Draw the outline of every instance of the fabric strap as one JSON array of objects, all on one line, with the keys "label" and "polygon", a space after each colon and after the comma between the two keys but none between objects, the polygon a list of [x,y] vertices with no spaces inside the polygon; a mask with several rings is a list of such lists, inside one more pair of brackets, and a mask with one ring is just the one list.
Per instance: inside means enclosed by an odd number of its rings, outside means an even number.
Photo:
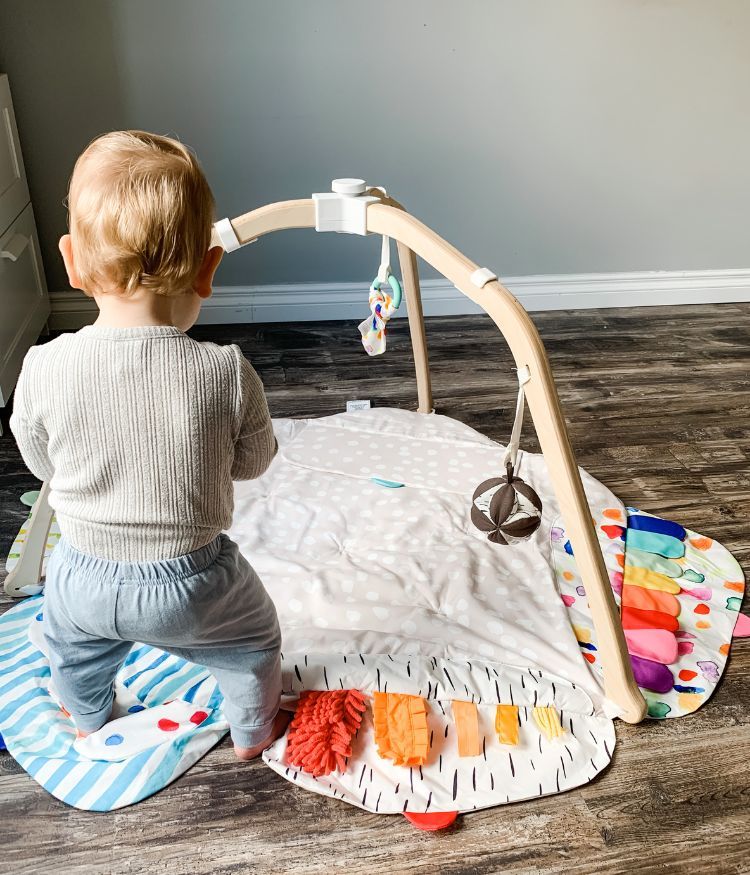
[{"label": "fabric strap", "polygon": [[560,737],[564,734],[560,721],[559,715],[556,709],[550,706],[533,707],[533,714],[535,722],[548,741]]},{"label": "fabric strap", "polygon": [[391,272],[390,259],[391,248],[390,243],[390,238],[383,234],[381,248],[381,259],[377,278],[379,282],[386,283]]},{"label": "fabric strap", "polygon": [[500,744],[517,745],[519,740],[519,711],[518,706],[512,705],[498,704],[496,708],[495,727]]},{"label": "fabric strap", "polygon": [[471,702],[456,700],[452,701],[452,711],[457,733],[459,757],[470,757],[477,756],[482,753],[479,737],[478,714],[476,703]]},{"label": "fabric strap", "polygon": [[385,759],[392,760],[395,765],[408,766],[419,766],[425,763],[429,749],[429,735],[425,700],[420,696],[396,693],[374,692],[372,701],[373,725],[378,754]]},{"label": "fabric strap", "polygon": [[518,367],[517,373],[519,385],[515,416],[510,440],[507,446],[503,460],[504,468],[510,466],[515,468],[517,455],[518,452],[525,408],[525,395],[524,386],[530,379],[530,372],[527,366]]}]

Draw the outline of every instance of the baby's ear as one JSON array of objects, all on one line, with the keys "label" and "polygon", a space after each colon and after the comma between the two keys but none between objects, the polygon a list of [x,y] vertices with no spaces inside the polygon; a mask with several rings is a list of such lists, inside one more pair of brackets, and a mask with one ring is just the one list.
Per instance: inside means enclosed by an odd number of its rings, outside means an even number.
[{"label": "baby's ear", "polygon": [[200,297],[206,299],[211,295],[214,275],[224,254],[224,249],[219,246],[215,246],[208,249],[194,282],[193,291]]},{"label": "baby's ear", "polygon": [[75,267],[71,238],[70,234],[65,234],[60,238],[59,245],[59,249],[62,256],[69,281],[70,287],[83,290],[78,273]]}]

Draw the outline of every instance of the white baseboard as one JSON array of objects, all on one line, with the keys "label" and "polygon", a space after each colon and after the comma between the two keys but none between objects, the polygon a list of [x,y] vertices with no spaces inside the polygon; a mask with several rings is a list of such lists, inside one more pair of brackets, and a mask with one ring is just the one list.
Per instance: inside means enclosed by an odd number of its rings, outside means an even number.
[{"label": "white baseboard", "polygon": [[[503,282],[528,311],[740,302],[750,302],[750,269],[741,270],[669,271],[522,276],[504,278]],[[255,286],[219,286],[202,308],[199,324],[219,324],[363,319],[368,313],[368,282],[357,283],[301,283]],[[472,314],[483,311],[445,279],[428,279],[421,282],[424,312],[427,316]],[[92,321],[96,312],[95,302],[78,291],[67,290],[50,294],[52,309],[50,324],[53,329],[76,329]],[[398,315],[406,315],[404,307]]]}]

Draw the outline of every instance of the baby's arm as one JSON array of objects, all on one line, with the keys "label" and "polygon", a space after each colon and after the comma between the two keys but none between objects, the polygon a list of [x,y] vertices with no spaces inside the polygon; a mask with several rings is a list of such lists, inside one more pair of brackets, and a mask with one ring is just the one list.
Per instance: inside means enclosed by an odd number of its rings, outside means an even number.
[{"label": "baby's arm", "polygon": [[242,353],[237,349],[239,360],[240,399],[239,430],[235,443],[235,450],[232,468],[232,480],[255,479],[263,474],[269,466],[277,450],[277,443],[274,435],[268,406],[260,378]]},{"label": "baby's arm", "polygon": [[33,375],[30,361],[33,349],[27,355],[14,392],[13,401],[13,413],[10,420],[10,428],[14,435],[23,460],[32,474],[40,480],[47,481],[52,477],[54,470],[48,454],[48,434],[33,407]]}]

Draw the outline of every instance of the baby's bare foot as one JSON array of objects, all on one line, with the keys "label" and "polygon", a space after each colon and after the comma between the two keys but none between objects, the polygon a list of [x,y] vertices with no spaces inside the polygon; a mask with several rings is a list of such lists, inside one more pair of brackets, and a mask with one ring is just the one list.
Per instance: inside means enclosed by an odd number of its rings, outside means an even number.
[{"label": "baby's bare foot", "polygon": [[250,748],[244,748],[234,745],[234,751],[237,758],[243,761],[248,761],[253,759],[260,755],[268,746],[285,732],[292,715],[288,711],[280,710],[275,717],[271,732],[266,740]]}]

